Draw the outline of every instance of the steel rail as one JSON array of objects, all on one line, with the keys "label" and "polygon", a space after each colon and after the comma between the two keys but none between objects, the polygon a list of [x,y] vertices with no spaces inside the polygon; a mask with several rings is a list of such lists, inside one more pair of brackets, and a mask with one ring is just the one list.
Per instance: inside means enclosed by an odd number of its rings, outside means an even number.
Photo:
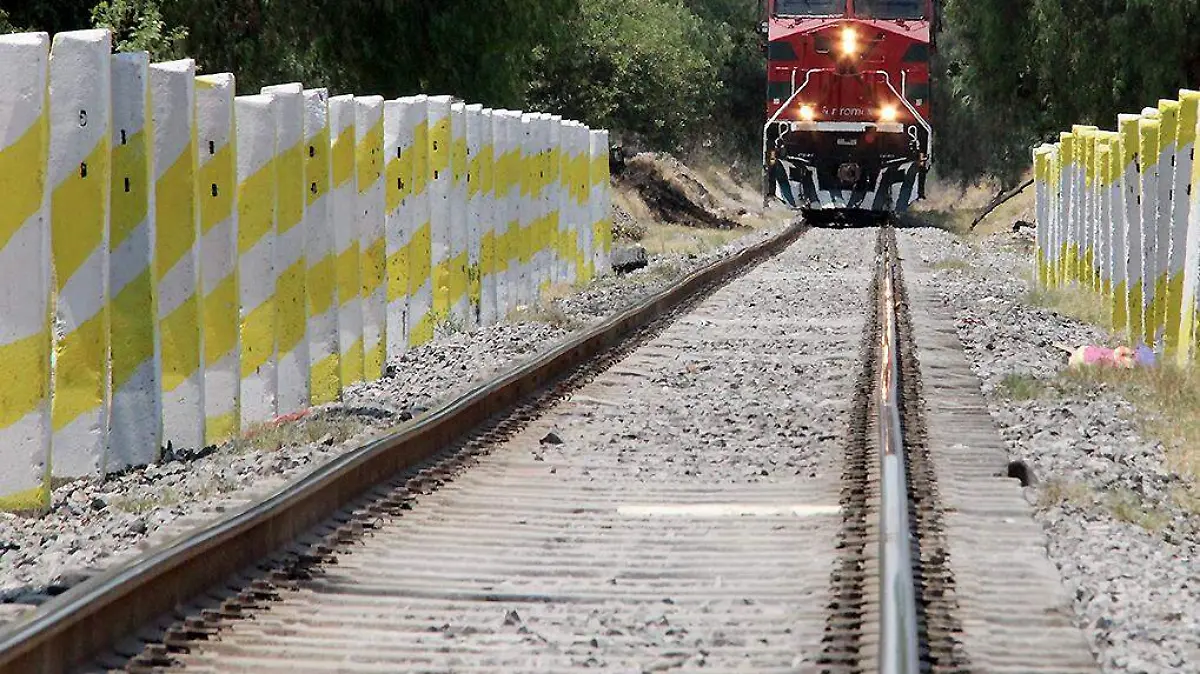
[{"label": "steel rail", "polygon": [[919,651],[914,577],[912,567],[912,532],[910,524],[906,463],[899,394],[900,360],[896,312],[894,247],[885,244],[880,264],[881,290],[880,370],[877,393],[878,427],[881,465],[880,562],[880,616],[879,671],[883,674],[917,674]]},{"label": "steel rail", "polygon": [[0,674],[62,674],[88,662],[158,618],[184,607],[194,598],[290,544],[372,488],[443,450],[489,419],[513,409],[522,400],[606,352],[691,297],[736,272],[783,250],[806,230],[798,221],[770,238],[703,267],[637,305],[610,318],[530,362],[512,368],[450,402],[380,438],[317,467],[262,500],[71,588],[0,634]]}]

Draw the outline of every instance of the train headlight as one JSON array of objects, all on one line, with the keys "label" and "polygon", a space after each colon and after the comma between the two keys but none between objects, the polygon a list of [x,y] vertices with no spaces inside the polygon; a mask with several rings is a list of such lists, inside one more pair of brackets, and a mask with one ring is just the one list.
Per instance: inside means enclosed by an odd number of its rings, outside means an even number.
[{"label": "train headlight", "polygon": [[857,31],[851,27],[844,27],[841,33],[841,42],[840,46],[843,54],[848,56],[856,54],[858,50],[858,38]]},{"label": "train headlight", "polygon": [[800,116],[803,121],[810,122],[815,119],[815,111],[812,105],[806,104],[801,106],[800,111]]},{"label": "train headlight", "polygon": [[880,111],[880,121],[887,123],[895,122],[898,117],[898,111],[895,105],[884,105]]}]

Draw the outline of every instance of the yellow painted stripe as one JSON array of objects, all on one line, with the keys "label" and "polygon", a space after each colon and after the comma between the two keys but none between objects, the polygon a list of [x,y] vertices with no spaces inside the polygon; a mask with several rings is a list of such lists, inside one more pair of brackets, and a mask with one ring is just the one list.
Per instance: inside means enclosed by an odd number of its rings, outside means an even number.
[{"label": "yellow painted stripe", "polygon": [[45,167],[48,159],[48,117],[44,112],[15,142],[0,151],[0,194],[4,195],[4,204],[0,211],[0,249],[6,246],[9,240],[38,209],[42,203],[44,172],[34,167]]},{"label": "yellow painted stripe", "polygon": [[344,356],[340,359],[341,369],[342,386],[344,387],[354,383],[362,381],[364,377],[364,341],[360,338],[354,342]]},{"label": "yellow painted stripe", "polygon": [[241,378],[244,379],[255,373],[275,354],[275,321],[274,298],[269,298],[253,309],[244,319],[241,326]]},{"label": "yellow painted stripe", "polygon": [[338,299],[340,306],[361,295],[360,268],[360,258],[358,246],[351,246],[339,254],[336,261],[337,271]]},{"label": "yellow painted stripe", "polygon": [[389,213],[393,212],[412,194],[413,180],[413,155],[416,149],[411,147],[402,151],[400,158],[391,158],[387,165],[386,185],[387,203],[386,208]]},{"label": "yellow painted stripe", "polygon": [[215,363],[233,353],[237,344],[239,313],[239,286],[237,273],[232,273],[220,281],[214,289],[204,298],[204,323],[205,363]]},{"label": "yellow painted stripe", "polygon": [[465,138],[460,136],[454,139],[452,150],[453,154],[452,158],[455,182],[464,182],[467,177],[469,168],[467,157],[467,144]]},{"label": "yellow painted stripe", "polygon": [[301,259],[280,272],[277,280],[276,305],[278,329],[277,337],[280,353],[288,353],[294,350],[303,339],[306,332],[306,307],[304,279],[307,272],[306,262]]},{"label": "yellow painted stripe", "polygon": [[[111,177],[110,249],[115,250],[146,219],[149,203],[148,195],[149,183],[149,157],[148,136],[143,130],[126,136],[126,144],[116,144],[113,148],[113,163]],[[128,180],[128,191],[126,191],[126,180]]]},{"label": "yellow painted stripe", "polygon": [[254,247],[266,235],[273,230],[275,222],[275,161],[269,161],[239,185],[238,218],[238,245],[239,255],[243,255]]},{"label": "yellow painted stripe", "polygon": [[206,418],[205,426],[206,436],[206,444],[213,445],[221,444],[234,438],[239,429],[238,412],[232,411],[227,413]]},{"label": "yellow painted stripe", "polygon": [[196,235],[194,218],[195,196],[195,170],[194,141],[190,139],[180,155],[158,181],[156,191],[157,210],[156,235],[156,266],[157,278],[161,279],[193,248]]},{"label": "yellow painted stripe", "polygon": [[330,129],[326,126],[308,141],[305,157],[305,173],[307,204],[310,206],[329,191],[331,175],[330,160]]},{"label": "yellow painted stripe", "polygon": [[332,153],[333,188],[340,187],[353,177],[355,168],[355,126],[351,124],[344,129],[333,142]]},{"label": "yellow painted stripe", "polygon": [[0,387],[0,428],[7,428],[37,409],[46,399],[49,394],[49,360],[51,347],[48,324],[42,332],[0,346],[0,376],[4,377],[5,385]]},{"label": "yellow painted stripe", "polygon": [[156,311],[154,306],[152,281],[148,267],[116,294],[111,303],[112,363],[112,384],[115,390],[122,387],[131,379],[137,368],[154,357],[154,318]]},{"label": "yellow painted stripe", "polygon": [[51,237],[55,274],[60,291],[74,274],[101,245],[104,233],[104,204],[111,189],[111,182],[102,180],[112,157],[107,139],[102,139],[93,149],[81,165],[74,168],[54,190],[51,205],[52,232]]},{"label": "yellow painted stripe", "polygon": [[468,253],[465,251],[447,261],[450,271],[449,285],[451,302],[453,303],[466,294],[469,287],[467,269],[469,262]]},{"label": "yellow painted stripe", "polygon": [[408,280],[409,274],[409,245],[402,247],[388,257],[386,266],[388,278],[387,293],[387,301],[391,303],[407,296],[409,292]]},{"label": "yellow painted stripe", "polygon": [[277,221],[277,231],[281,234],[300,224],[303,219],[305,200],[300,190],[304,180],[303,150],[307,146],[302,141],[284,151],[276,159],[277,178],[279,182]]},{"label": "yellow painted stripe", "polygon": [[371,379],[378,379],[383,370],[386,359],[386,345],[385,340],[380,339],[376,345],[364,353],[364,357],[366,372],[371,374]]},{"label": "yellow painted stripe", "polygon": [[428,342],[433,338],[436,316],[432,313],[428,313],[422,317],[410,332],[409,342],[410,346],[418,346]]},{"label": "yellow painted stripe", "polygon": [[430,280],[431,272],[431,222],[425,222],[414,232],[408,246],[409,250],[409,282],[412,288],[416,289],[421,287]]},{"label": "yellow painted stripe", "polygon": [[333,308],[333,296],[336,279],[336,256],[330,254],[313,264],[308,271],[309,306],[310,316],[321,316]]},{"label": "yellow painted stripe", "polygon": [[233,210],[233,196],[236,188],[234,183],[235,167],[235,158],[231,144],[221,147],[198,171],[198,183],[200,206],[200,221],[202,233],[207,233],[213,227],[229,218]]},{"label": "yellow painted stripe", "polygon": [[160,323],[160,333],[163,346],[162,351],[162,364],[163,390],[172,391],[194,374],[200,366],[200,303],[197,296],[193,295],[187,299],[164,319]]},{"label": "yellow painted stripe", "polygon": [[360,194],[366,192],[375,185],[382,175],[383,169],[382,146],[383,136],[383,120],[381,116],[365,133],[361,142],[357,145],[355,162],[357,173],[358,189]]},{"label": "yellow painted stripe", "polygon": [[339,375],[340,367],[339,354],[335,353],[322,359],[313,365],[311,369],[311,379],[310,383],[312,404],[317,405],[326,404],[337,400],[340,392],[340,379]]},{"label": "yellow painted stripe", "polygon": [[483,276],[487,276],[495,273],[497,264],[496,249],[496,237],[494,232],[483,232],[480,245],[480,271]]},{"label": "yellow painted stripe", "polygon": [[7,495],[0,496],[0,511],[15,512],[34,511],[48,508],[50,499],[50,480],[46,476],[42,485],[23,491]]},{"label": "yellow painted stripe", "polygon": [[413,164],[412,173],[412,191],[414,195],[423,193],[427,188],[430,176],[429,165],[429,128],[426,121],[421,121],[414,130],[414,141],[412,159]]},{"label": "yellow painted stripe", "polygon": [[428,137],[429,155],[428,159],[429,169],[429,177],[432,178],[451,167],[451,134],[449,117],[439,121],[428,129]]},{"label": "yellow painted stripe", "polygon": [[361,283],[363,296],[365,297],[373,293],[383,285],[385,276],[386,253],[385,248],[385,240],[381,238],[371,243],[363,253],[361,263],[362,279]]}]

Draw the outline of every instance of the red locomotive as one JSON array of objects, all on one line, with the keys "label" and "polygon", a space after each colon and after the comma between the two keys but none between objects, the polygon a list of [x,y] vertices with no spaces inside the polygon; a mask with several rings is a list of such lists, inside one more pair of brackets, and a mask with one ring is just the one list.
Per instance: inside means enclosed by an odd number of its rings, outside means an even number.
[{"label": "red locomotive", "polygon": [[924,195],[926,174],[932,162],[932,130],[930,124],[930,64],[936,0],[767,0],[766,32],[768,65],[767,117],[762,141],[767,193],[804,212],[811,221],[866,214],[877,217],[904,209]]}]

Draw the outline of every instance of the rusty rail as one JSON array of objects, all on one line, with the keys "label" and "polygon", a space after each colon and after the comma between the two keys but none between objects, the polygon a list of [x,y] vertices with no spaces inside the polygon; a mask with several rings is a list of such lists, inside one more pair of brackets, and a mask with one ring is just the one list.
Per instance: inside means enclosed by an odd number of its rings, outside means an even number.
[{"label": "rusty rail", "polygon": [[515,367],[390,434],[318,467],[260,501],[72,588],[0,634],[0,674],[62,674],[90,660],[154,620],[179,608],[206,590],[281,549],[373,487],[401,471],[430,458],[490,418],[512,409],[521,401],[617,345],[676,306],[740,270],[783,250],[806,230],[798,222],[777,235],[697,270],[672,286],[570,340],[533,361]]}]

